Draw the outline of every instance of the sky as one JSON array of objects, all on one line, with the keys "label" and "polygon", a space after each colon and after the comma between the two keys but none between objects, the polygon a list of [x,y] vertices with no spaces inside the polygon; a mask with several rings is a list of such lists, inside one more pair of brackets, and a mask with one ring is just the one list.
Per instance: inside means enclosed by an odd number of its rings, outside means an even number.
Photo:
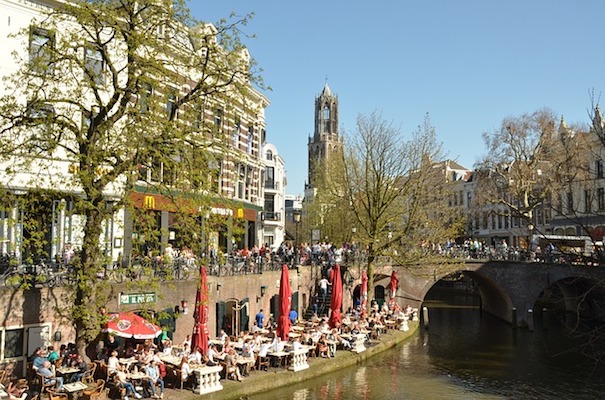
[{"label": "sky", "polygon": [[587,124],[593,96],[599,102],[604,91],[605,52],[602,47],[603,40],[602,20],[605,15],[605,0],[415,0],[374,1],[334,0],[279,1],[275,0],[191,0],[189,4],[193,17],[208,22],[215,22],[232,14],[241,15],[254,12],[254,17],[243,31],[256,37],[244,40],[252,56],[263,69],[263,80],[272,90],[264,92],[272,104],[266,109],[267,141],[274,144],[287,165],[287,194],[302,194],[307,180],[308,139],[313,133],[315,99],[321,92],[326,82],[339,99],[339,124],[342,133],[355,131],[357,117],[375,112],[398,127],[405,138],[418,128],[427,113],[447,157],[470,169],[486,153],[482,133],[496,131],[504,118],[549,108],[570,124]]}]

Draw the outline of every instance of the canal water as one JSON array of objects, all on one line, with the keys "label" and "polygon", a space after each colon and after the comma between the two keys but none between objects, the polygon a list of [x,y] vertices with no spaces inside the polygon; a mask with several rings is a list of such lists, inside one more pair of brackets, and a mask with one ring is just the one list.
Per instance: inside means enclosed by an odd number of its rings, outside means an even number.
[{"label": "canal water", "polygon": [[298,400],[397,399],[563,399],[605,399],[605,369],[593,347],[584,355],[586,348],[580,345],[586,338],[577,340],[569,334],[556,316],[547,313],[533,332],[513,328],[508,324],[479,311],[478,297],[453,293],[438,294],[424,304],[429,308],[430,329],[422,329],[406,342],[363,363],[310,381],[250,397],[251,400],[293,399]]}]

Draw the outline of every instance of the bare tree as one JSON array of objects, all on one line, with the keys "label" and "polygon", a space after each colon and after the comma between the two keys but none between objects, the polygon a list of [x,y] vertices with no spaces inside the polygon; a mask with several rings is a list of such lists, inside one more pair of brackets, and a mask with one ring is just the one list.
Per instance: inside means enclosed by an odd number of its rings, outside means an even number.
[{"label": "bare tree", "polygon": [[[487,150],[486,155],[476,168],[477,184],[475,191],[475,202],[476,210],[482,210],[512,217],[518,227],[526,226],[528,231],[520,236],[530,236],[534,227],[540,229],[551,217],[554,211],[560,213],[563,204],[560,195],[581,172],[579,161],[580,148],[579,141],[574,138],[574,131],[570,129],[559,129],[552,111],[545,109],[529,114],[505,118],[498,130],[483,135]],[[537,225],[535,215],[537,210],[545,213],[544,219]]]},{"label": "bare tree", "polygon": [[[350,218],[346,232],[351,232],[351,227],[356,226],[355,238],[367,252],[367,263],[369,298],[373,298],[374,266],[379,256],[386,255],[393,257],[400,263],[412,257],[418,259],[422,243],[448,237],[447,229],[452,226],[452,220],[443,206],[447,198],[447,181],[439,164],[443,158],[435,132],[427,115],[423,124],[407,140],[391,122],[385,121],[379,113],[375,112],[367,116],[360,115],[357,120],[357,129],[346,136],[343,155],[331,166],[329,175],[322,179],[318,192],[326,209],[325,218],[333,216]],[[340,210],[332,214],[331,209]]]}]

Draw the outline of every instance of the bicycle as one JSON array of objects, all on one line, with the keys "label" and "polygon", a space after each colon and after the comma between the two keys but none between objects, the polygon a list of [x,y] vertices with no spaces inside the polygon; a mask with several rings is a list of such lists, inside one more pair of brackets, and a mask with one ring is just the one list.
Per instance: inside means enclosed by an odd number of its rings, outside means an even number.
[{"label": "bicycle", "polygon": [[39,285],[44,286],[53,287],[56,282],[52,277],[52,272],[43,260],[38,264],[21,264],[17,266],[8,273],[4,279],[5,285],[15,289],[23,288],[28,289],[33,288]]}]

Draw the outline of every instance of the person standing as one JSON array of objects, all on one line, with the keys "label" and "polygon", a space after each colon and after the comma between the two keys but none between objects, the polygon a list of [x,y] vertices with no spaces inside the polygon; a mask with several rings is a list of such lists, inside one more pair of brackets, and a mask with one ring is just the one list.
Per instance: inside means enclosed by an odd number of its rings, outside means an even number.
[{"label": "person standing", "polygon": [[332,285],[331,284],[324,276],[319,282],[320,292],[322,298],[322,302],[325,302],[325,300],[327,293],[328,285]]},{"label": "person standing", "polygon": [[257,326],[262,329],[263,327],[264,317],[263,310],[262,308],[259,312],[259,313],[256,314],[255,319]]}]

